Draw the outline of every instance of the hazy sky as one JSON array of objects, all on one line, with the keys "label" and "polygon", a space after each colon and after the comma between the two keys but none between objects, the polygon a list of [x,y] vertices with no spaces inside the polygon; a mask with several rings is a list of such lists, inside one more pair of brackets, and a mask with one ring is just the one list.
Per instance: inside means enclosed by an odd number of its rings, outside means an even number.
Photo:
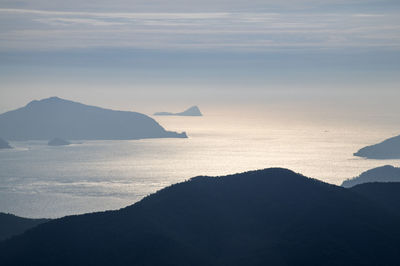
[{"label": "hazy sky", "polygon": [[178,103],[182,106],[223,101],[242,101],[247,102],[277,99],[320,99],[324,98],[387,101],[399,96],[400,66],[400,1],[380,0],[295,0],[279,1],[211,0],[195,1],[191,0],[89,1],[58,1],[50,0],[8,1],[0,0],[0,112],[21,106],[31,100],[55,95],[90,103],[125,109],[143,108],[150,111],[149,106],[172,106]]}]

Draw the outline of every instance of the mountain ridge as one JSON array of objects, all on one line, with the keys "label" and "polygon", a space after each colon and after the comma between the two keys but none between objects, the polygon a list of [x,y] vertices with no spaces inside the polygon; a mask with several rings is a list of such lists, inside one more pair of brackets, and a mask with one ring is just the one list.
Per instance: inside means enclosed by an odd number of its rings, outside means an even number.
[{"label": "mountain ridge", "polygon": [[377,204],[350,190],[309,178],[283,168],[273,168],[219,177],[200,176],[165,188],[132,205],[119,210],[65,217],[42,224],[21,235],[0,243],[0,261],[5,265],[19,265],[24,264],[47,265],[237,265],[395,265],[400,258],[400,247],[396,244],[400,240],[399,217],[388,210],[380,208]]}]

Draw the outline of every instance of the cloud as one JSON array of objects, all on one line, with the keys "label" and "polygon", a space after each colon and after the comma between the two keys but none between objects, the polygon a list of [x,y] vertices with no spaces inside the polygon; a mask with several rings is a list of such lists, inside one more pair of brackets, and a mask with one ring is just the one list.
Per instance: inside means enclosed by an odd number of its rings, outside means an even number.
[{"label": "cloud", "polygon": [[102,0],[71,0],[67,1],[57,0],[0,0],[0,7],[7,8],[19,8],[43,10],[73,11],[105,11],[109,12],[113,11],[136,12],[235,12],[240,12],[244,11],[251,12],[263,12],[280,10],[279,12],[285,11],[308,10],[306,11],[317,10],[323,10],[330,12],[334,9],[343,11],[351,9],[361,12],[368,10],[375,10],[385,8],[399,8],[399,1],[395,0],[292,0],[279,1],[273,0],[204,0],[200,1],[194,0],[171,0],[167,1],[163,0],[116,0],[112,1]]},{"label": "cloud", "polygon": [[268,12],[205,12],[195,13],[191,12],[181,13],[166,12],[156,13],[121,12],[82,12],[0,8],[0,46],[0,50],[15,49],[55,49],[101,47],[122,47],[164,49],[222,49],[257,50],[280,49],[340,49],[348,47],[369,48],[400,49],[400,27],[397,13],[314,13],[290,12],[286,13]]},{"label": "cloud", "polygon": [[97,19],[79,18],[65,18],[59,17],[61,18],[48,18],[34,19],[34,21],[37,21],[43,23],[57,26],[62,25],[64,26],[72,24],[85,24],[95,26],[108,26],[123,25],[127,23],[117,22],[110,22],[102,20]]},{"label": "cloud", "polygon": [[132,12],[129,13],[125,12],[88,12],[66,11],[52,11],[44,10],[22,9],[12,9],[0,8],[0,13],[19,14],[27,14],[49,16],[73,16],[96,17],[108,18],[121,19],[150,19],[154,18],[163,19],[209,19],[227,17],[229,13],[216,12],[200,13],[202,12],[190,13],[175,13],[171,12],[167,13],[146,13],[142,12],[138,13]]}]

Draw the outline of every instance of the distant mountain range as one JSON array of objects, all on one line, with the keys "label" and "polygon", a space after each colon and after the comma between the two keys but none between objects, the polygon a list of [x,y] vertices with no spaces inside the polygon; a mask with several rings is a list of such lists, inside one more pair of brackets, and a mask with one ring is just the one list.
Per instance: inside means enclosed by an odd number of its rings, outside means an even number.
[{"label": "distant mountain range", "polygon": [[197,106],[193,106],[184,111],[179,113],[163,112],[158,112],[154,113],[154,115],[159,116],[202,116],[202,114]]},{"label": "distant mountain range", "polygon": [[360,184],[372,182],[400,182],[400,169],[390,165],[386,165],[386,166],[379,167],[371,169],[354,178],[345,180],[342,184],[343,187],[351,187]]},{"label": "distant mountain range", "polygon": [[0,139],[0,149],[10,149],[12,148],[8,142],[1,138]]},{"label": "distant mountain range", "polygon": [[90,106],[56,97],[52,97],[38,101],[33,101],[24,107],[4,113],[0,115],[0,135],[6,139],[11,140],[50,140],[56,137],[71,140],[109,140],[116,139],[120,140],[129,139],[158,138],[187,138],[186,133],[179,133],[167,131],[153,119],[146,115],[137,112],[117,111]]},{"label": "distant mountain range", "polygon": [[18,236],[0,243],[0,265],[12,265],[247,265],[375,265],[397,265],[400,260],[400,211],[398,201],[393,202],[390,195],[400,196],[400,187],[378,184],[366,184],[347,189],[308,178],[285,169],[274,168],[220,177],[199,176],[161,190],[128,207],[119,210],[64,217],[44,223]]},{"label": "distant mountain range", "polygon": [[400,159],[400,136],[396,136],[388,139],[380,143],[362,148],[358,152],[354,153],[354,157],[355,156],[363,157],[371,159]]}]

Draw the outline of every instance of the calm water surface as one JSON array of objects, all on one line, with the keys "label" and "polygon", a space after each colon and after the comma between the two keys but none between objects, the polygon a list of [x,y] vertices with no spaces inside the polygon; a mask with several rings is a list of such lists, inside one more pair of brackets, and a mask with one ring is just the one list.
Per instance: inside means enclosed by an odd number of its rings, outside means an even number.
[{"label": "calm water surface", "polygon": [[400,133],[400,128],[397,123],[386,123],[372,129],[358,121],[344,123],[322,120],[304,123],[300,118],[275,119],[273,115],[266,112],[259,114],[244,114],[232,116],[224,114],[212,114],[202,117],[156,117],[158,121],[169,130],[188,131],[189,139],[162,139],[119,141],[76,141],[73,145],[62,147],[49,147],[44,141],[10,142],[16,149],[0,151],[0,212],[8,212],[27,217],[58,217],[66,215],[120,208],[129,205],[166,186],[199,175],[219,175],[269,167],[285,167],[308,176],[339,185],[344,179],[355,176],[368,169],[386,164],[399,165],[400,160],[368,160],[351,156],[361,147],[378,142],[386,138]]}]

